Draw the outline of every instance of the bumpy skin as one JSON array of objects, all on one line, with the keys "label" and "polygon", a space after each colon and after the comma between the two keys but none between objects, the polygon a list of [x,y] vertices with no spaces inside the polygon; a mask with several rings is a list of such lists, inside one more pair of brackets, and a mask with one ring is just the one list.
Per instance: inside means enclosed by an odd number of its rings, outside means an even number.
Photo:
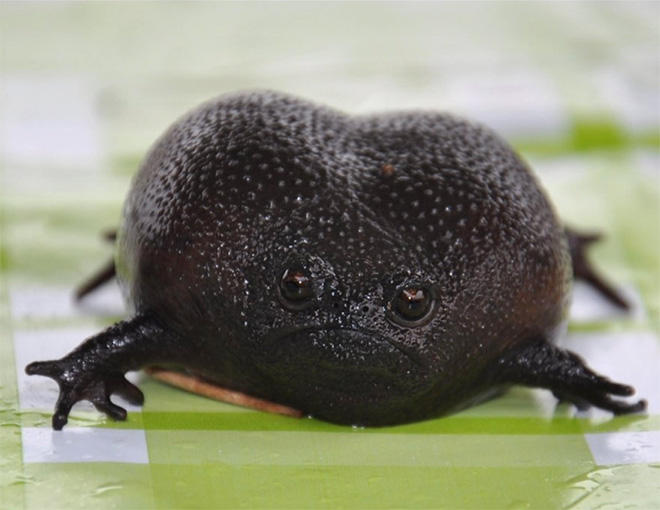
[{"label": "bumpy skin", "polygon": [[[572,280],[570,244],[549,203],[527,168],[505,143],[485,128],[444,114],[419,112],[353,117],[285,95],[261,92],[226,96],[198,108],[174,124],[153,147],[137,175],[126,204],[117,245],[116,272],[125,297],[135,316],[90,340],[63,360],[30,364],[27,372],[53,376],[63,389],[53,423],[59,429],[66,421],[70,402],[85,397],[116,418],[123,418],[104,403],[116,388],[127,390],[122,373],[151,364],[165,364],[190,370],[225,387],[297,408],[315,417],[345,424],[386,425],[422,419],[459,409],[507,385],[516,383],[548,387],[563,397],[621,412],[639,411],[644,403],[628,405],[609,397],[632,394],[632,389],[594,374],[574,355],[558,349],[551,342],[564,323]],[[414,322],[400,318],[395,302],[404,289],[422,289],[432,300],[428,312]],[[280,281],[287,271],[305,276],[307,296],[303,303],[289,301]],[[574,254],[579,252],[579,237],[571,234]]]}]

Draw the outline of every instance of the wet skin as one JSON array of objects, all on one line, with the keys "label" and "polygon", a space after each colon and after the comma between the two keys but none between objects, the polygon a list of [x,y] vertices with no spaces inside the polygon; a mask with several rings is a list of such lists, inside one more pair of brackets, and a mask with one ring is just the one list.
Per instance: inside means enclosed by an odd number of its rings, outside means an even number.
[{"label": "wet skin", "polygon": [[547,388],[580,406],[593,405],[621,414],[643,410],[644,401],[631,404],[612,397],[630,395],[635,391],[591,371],[578,356],[553,345],[565,322],[573,277],[586,279],[621,307],[626,303],[594,273],[584,256],[584,247],[594,239],[564,229],[531,172],[506,143],[484,127],[442,113],[410,112],[355,117],[282,94],[257,92],[226,96],[203,105],[176,122],[153,146],[138,172],[124,208],[113,264],[84,293],[115,273],[133,315],[88,340],[61,360],[31,363],[26,372],[52,377],[61,385],[52,425],[61,430],[74,403],[84,398],[115,419],[125,419],[126,411],[109,401],[113,392],[140,404],[143,394],[123,377],[126,372],[155,364],[186,370],[227,388],[286,405],[323,420],[352,425],[381,426],[420,420],[456,411],[514,384]]}]

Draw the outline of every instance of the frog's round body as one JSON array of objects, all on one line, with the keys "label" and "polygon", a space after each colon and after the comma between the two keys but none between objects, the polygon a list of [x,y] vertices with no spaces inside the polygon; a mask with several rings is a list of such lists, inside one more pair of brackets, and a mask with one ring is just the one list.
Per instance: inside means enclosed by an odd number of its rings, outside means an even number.
[{"label": "frog's round body", "polygon": [[[126,205],[117,254],[118,274],[127,298],[137,312],[149,311],[162,319],[182,344],[195,344],[185,364],[223,386],[283,403],[328,420],[356,424],[381,424],[420,418],[449,409],[485,389],[490,369],[502,353],[534,337],[551,335],[563,320],[570,288],[570,259],[563,232],[550,205],[526,167],[500,139],[480,126],[437,113],[410,113],[381,116],[353,117],[272,92],[227,97],[204,105],[181,120],[158,141],[142,165]],[[403,327],[388,317],[388,302],[406,285],[423,285],[433,290],[436,310],[427,323],[417,327]],[[296,266],[308,273],[315,286],[315,302],[303,311],[290,311],[278,301],[277,284],[285,269]]]},{"label": "frog's round body", "polygon": [[61,385],[52,425],[61,430],[74,403],[84,398],[115,419],[125,419],[126,412],[108,399],[114,392],[140,404],[143,394],[123,378],[126,371],[160,364],[192,372],[225,388],[284,405],[325,420],[352,425],[386,425],[413,421],[454,411],[512,384],[544,387],[580,405],[588,403],[619,413],[636,412],[645,406],[612,399],[612,395],[630,395],[635,390],[594,373],[575,355],[552,344],[565,319],[573,271],[599,288],[614,302],[624,302],[594,274],[583,255],[583,246],[593,239],[562,230],[546,197],[527,168],[506,143],[481,126],[440,113],[416,112],[354,117],[272,91],[229,95],[201,106],[174,124],[154,145],[139,170],[126,203],[116,249],[115,270],[133,316],[90,338],[61,360],[31,363],[26,372],[52,377]]}]

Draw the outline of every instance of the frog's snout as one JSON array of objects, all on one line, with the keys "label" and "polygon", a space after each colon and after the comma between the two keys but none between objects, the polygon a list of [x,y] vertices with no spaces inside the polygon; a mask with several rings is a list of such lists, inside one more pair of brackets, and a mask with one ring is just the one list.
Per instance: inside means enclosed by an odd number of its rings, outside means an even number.
[{"label": "frog's snout", "polygon": [[415,365],[417,360],[393,341],[375,332],[345,327],[302,328],[282,337],[273,346],[272,354],[281,362],[299,364],[307,371],[329,371],[335,373],[342,372],[346,373],[357,372],[361,374],[380,374],[384,377],[393,370],[408,369]]}]

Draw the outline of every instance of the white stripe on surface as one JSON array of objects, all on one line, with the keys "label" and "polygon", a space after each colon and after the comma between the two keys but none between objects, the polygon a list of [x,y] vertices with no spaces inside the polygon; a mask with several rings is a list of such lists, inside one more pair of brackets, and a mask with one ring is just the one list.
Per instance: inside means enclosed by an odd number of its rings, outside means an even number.
[{"label": "white stripe on surface", "polygon": [[49,428],[38,428],[28,427],[22,429],[23,459],[25,463],[110,462],[145,464],[149,462],[148,452],[144,430],[120,430],[96,428],[79,428],[69,427],[61,431],[54,431]]},{"label": "white stripe on surface", "polygon": [[121,316],[126,314],[119,290],[116,284],[105,285],[96,290],[79,303],[74,303],[73,284],[67,287],[59,286],[23,286],[11,289],[10,296],[11,315],[14,320],[41,320],[71,318],[91,315],[95,317],[110,317]]},{"label": "white stripe on surface", "polygon": [[660,431],[639,431],[635,432],[625,432],[603,433],[585,434],[586,439],[596,463],[601,466],[610,465],[660,463]]}]

